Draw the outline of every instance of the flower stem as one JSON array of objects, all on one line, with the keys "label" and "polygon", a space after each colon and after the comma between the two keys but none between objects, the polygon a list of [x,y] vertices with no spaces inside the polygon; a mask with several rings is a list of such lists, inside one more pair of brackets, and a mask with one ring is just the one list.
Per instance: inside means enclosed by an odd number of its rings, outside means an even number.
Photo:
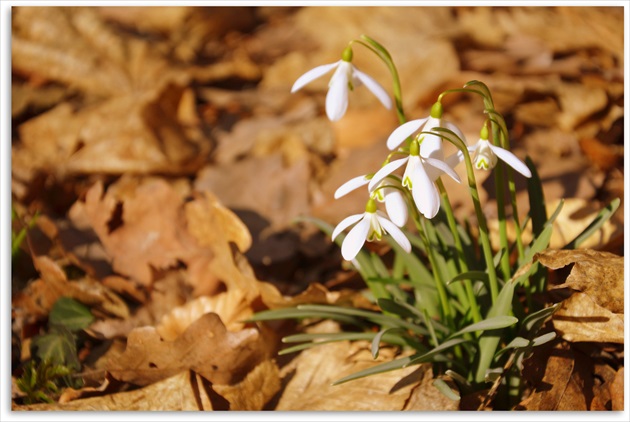
[{"label": "flower stem", "polygon": [[[441,204],[446,215],[449,227],[453,236],[458,255],[459,269],[462,273],[468,271],[469,269],[465,256],[454,215],[447,192],[441,179],[439,177],[436,182],[441,196]],[[466,294],[471,311],[473,319],[475,323],[480,322],[482,319],[474,292],[471,280],[465,280],[464,283]]]}]

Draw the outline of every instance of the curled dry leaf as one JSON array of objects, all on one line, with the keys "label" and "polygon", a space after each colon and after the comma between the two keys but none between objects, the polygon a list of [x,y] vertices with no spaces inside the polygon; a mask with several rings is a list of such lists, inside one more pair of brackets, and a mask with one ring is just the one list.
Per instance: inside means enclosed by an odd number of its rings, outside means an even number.
[{"label": "curled dry leaf", "polygon": [[569,298],[563,301],[561,307],[554,313],[552,320],[555,328],[563,338],[569,341],[589,341],[623,343],[624,339],[624,265],[623,258],[610,253],[587,250],[550,250],[536,255],[536,259],[548,268],[557,269],[570,264],[574,265],[565,283],[555,286],[555,288],[569,288],[575,291]]},{"label": "curled dry leaf", "polygon": [[232,385],[225,385],[215,384],[211,387],[215,392],[221,395],[229,404],[229,410],[243,411],[246,410],[262,410],[265,404],[279,391],[281,382],[278,368],[275,362],[271,360],[265,360],[257,366],[239,383]]},{"label": "curled dry leaf", "polygon": [[108,370],[115,379],[141,385],[147,385],[171,376],[187,369],[191,369],[213,383],[222,384],[232,384],[241,381],[247,373],[270,355],[272,345],[268,344],[256,328],[246,328],[237,332],[229,332],[223,324],[219,316],[213,313],[208,313],[196,320],[178,337],[173,341],[164,341],[159,335],[154,327],[143,327],[132,330],[129,334],[125,352],[114,361],[109,361]]},{"label": "curled dry leaf", "polygon": [[164,341],[173,341],[180,335],[196,320],[206,313],[212,312],[220,316],[221,320],[229,331],[234,332],[241,331],[244,327],[243,321],[250,317],[253,313],[249,303],[245,300],[246,294],[241,290],[232,290],[213,296],[202,296],[172,310],[162,318],[160,322],[156,327],[157,332]]}]

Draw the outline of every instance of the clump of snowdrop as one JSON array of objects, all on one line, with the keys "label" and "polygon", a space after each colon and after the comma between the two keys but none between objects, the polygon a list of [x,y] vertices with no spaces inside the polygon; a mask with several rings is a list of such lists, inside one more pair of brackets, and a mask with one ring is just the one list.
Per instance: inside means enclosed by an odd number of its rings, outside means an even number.
[{"label": "clump of snowdrop", "polygon": [[[517,369],[530,349],[553,339],[554,333],[537,334],[542,322],[554,311],[533,300],[547,292],[545,273],[538,271],[532,256],[547,248],[558,209],[547,221],[541,185],[531,162],[525,163],[510,151],[505,120],[496,110],[488,86],[478,81],[471,81],[463,87],[445,91],[438,96],[427,117],[408,120],[403,109],[402,91],[393,59],[384,47],[369,37],[363,36],[345,49],[340,61],[316,67],[303,75],[294,83],[293,92],[334,69],[326,99],[326,113],[332,122],[341,119],[348,108],[348,92],[363,83],[389,110],[393,102],[380,84],[353,66],[351,45],[360,44],[375,54],[387,65],[392,77],[395,111],[401,124],[392,131],[385,143],[391,152],[379,167],[340,185],[333,196],[337,199],[362,188],[368,197],[364,212],[345,217],[334,229],[320,222],[322,228],[330,232],[333,240],[341,244],[341,257],[351,262],[365,281],[374,306],[382,309],[383,313],[337,306],[301,305],[294,309],[269,310],[257,315],[256,320],[291,318],[333,318],[358,327],[358,332],[305,334],[294,337],[313,341],[285,349],[287,353],[335,340],[372,339],[371,349],[375,358],[382,342],[414,350],[413,354],[374,366],[342,378],[338,383],[427,361],[440,362],[434,369],[437,376],[433,384],[451,398],[457,394],[439,378],[442,372],[457,382],[460,391],[488,391],[490,381],[495,383],[493,387],[509,388],[505,395],[519,393],[509,362],[516,362]],[[443,118],[442,98],[453,91],[482,97],[484,109],[483,124],[477,143],[470,145],[457,125]],[[475,172],[493,170],[499,232],[499,251],[490,244],[487,221],[481,205]],[[462,225],[456,218],[442,179],[444,175],[467,185],[475,213]],[[517,206],[514,176],[528,179],[532,241],[525,245]],[[389,240],[393,250],[393,261],[383,260],[379,255],[364,248],[365,243]],[[619,205],[619,200],[609,205],[609,212],[597,217],[589,231],[605,222]],[[512,242],[508,241],[505,209],[512,207],[511,218],[516,235]],[[444,141],[457,147],[457,152],[445,158]],[[587,236],[582,233],[568,244],[574,247]],[[517,291],[525,291],[524,298],[515,297]],[[509,189],[509,201],[502,196]],[[284,342],[298,341],[289,336]],[[386,214],[377,208],[384,204]],[[502,329],[516,325],[511,331]],[[392,262],[390,271],[386,262]]]}]

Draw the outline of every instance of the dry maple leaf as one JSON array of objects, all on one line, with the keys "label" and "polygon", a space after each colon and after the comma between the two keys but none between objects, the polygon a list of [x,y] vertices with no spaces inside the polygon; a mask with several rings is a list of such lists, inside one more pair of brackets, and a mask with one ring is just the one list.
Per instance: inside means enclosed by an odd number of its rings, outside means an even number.
[{"label": "dry maple leaf", "polygon": [[132,330],[128,335],[126,351],[114,361],[109,361],[108,370],[114,378],[139,385],[147,385],[169,377],[187,369],[191,369],[213,383],[222,384],[231,384],[241,381],[248,372],[270,355],[270,347],[256,328],[246,328],[237,332],[227,331],[219,316],[213,313],[207,313],[194,322],[178,337],[173,341],[164,341],[159,335],[154,327],[143,327]]}]

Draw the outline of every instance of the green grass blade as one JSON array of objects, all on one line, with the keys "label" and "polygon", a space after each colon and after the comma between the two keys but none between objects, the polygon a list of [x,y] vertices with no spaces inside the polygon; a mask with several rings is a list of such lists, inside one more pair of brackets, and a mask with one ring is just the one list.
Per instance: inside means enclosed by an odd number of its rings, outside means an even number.
[{"label": "green grass blade", "polygon": [[620,199],[616,198],[608,204],[605,208],[601,210],[592,222],[579,234],[571,241],[564,246],[563,249],[572,249],[576,248],[584,241],[592,235],[604,225],[612,216],[618,208],[620,204]]}]

